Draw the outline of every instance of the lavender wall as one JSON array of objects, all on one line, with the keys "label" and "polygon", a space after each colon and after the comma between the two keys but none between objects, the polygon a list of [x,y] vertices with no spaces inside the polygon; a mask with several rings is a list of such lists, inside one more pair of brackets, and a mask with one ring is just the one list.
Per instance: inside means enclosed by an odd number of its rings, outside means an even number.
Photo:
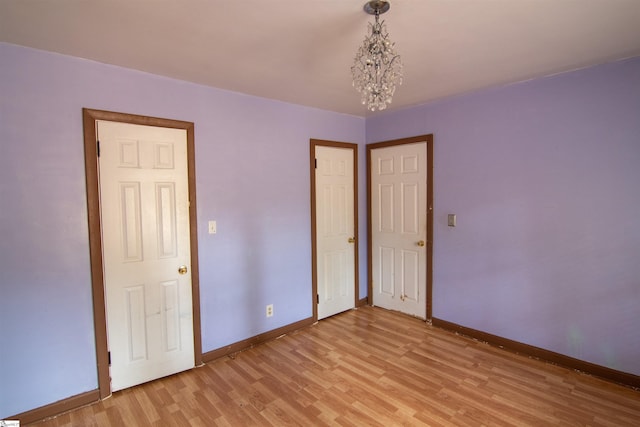
[{"label": "lavender wall", "polygon": [[[195,123],[199,250],[203,351],[209,351],[312,316],[309,176],[308,155],[310,138],[362,143],[364,139],[364,119],[237,94],[93,62],[0,43],[0,343],[0,419],[97,388],[97,382],[89,262],[81,113],[83,107],[191,121]],[[218,235],[207,235],[207,220],[218,220]],[[264,305],[274,303],[275,316],[267,321],[264,316]],[[359,190],[364,194],[364,169]],[[366,278],[362,278],[362,289],[366,290]]]},{"label": "lavender wall", "polygon": [[[97,388],[89,264],[81,114],[82,107],[193,121],[195,126],[203,351],[209,351],[311,316],[311,278],[308,150],[310,138],[364,143],[364,119],[242,95],[92,62],[0,43],[0,343],[0,419]],[[640,321],[640,225],[640,199],[636,188],[640,178],[640,58],[478,93],[366,119],[366,140],[371,142],[429,133],[435,134],[435,192],[434,315],[439,318],[627,372],[640,375],[640,337],[635,324]],[[360,145],[360,241],[364,243],[366,224],[364,145]],[[366,247],[360,246],[360,298],[366,295]],[[262,312],[266,303],[274,303],[276,315],[267,322]],[[207,220],[218,220],[218,235],[206,235]],[[446,213],[458,214],[458,228],[446,227]]]},{"label": "lavender wall", "polygon": [[[477,93],[370,118],[366,123],[367,143],[430,133],[434,134],[434,258],[433,316],[438,318],[640,376],[640,171],[640,57]],[[447,227],[447,213],[457,213],[458,227]]]}]

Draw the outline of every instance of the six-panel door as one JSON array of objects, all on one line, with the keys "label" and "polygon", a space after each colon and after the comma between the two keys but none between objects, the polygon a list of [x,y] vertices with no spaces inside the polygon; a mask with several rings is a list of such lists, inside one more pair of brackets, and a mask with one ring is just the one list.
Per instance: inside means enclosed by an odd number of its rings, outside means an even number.
[{"label": "six-panel door", "polygon": [[427,224],[426,178],[427,174],[427,142],[414,143],[377,148],[371,151],[371,172],[372,264],[373,304],[385,308],[399,311],[426,319],[426,254]]},{"label": "six-panel door", "polygon": [[355,241],[354,208],[354,156],[353,149],[324,146],[316,146],[315,152],[317,165],[316,170],[316,230],[317,254],[318,312],[318,320],[355,307]]},{"label": "six-panel door", "polygon": [[100,195],[108,342],[111,359],[111,390],[115,391],[194,367],[194,352],[191,289],[190,260],[186,134],[185,130],[102,121],[98,121],[98,136],[100,147],[99,167]]}]

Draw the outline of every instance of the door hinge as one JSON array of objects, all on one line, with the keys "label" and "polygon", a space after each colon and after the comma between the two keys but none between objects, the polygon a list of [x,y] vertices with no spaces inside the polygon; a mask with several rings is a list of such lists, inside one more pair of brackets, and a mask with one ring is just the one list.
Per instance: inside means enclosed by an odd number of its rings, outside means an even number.
[{"label": "door hinge", "polygon": [[97,140],[97,157],[100,157],[100,142],[101,141]]},{"label": "door hinge", "polygon": [[314,159],[314,168],[317,169],[317,159],[318,158]]},{"label": "door hinge", "polygon": [[317,294],[317,304],[319,304],[319,294]]},{"label": "door hinge", "polygon": [[111,354],[109,350],[108,355],[108,365],[111,366]]}]

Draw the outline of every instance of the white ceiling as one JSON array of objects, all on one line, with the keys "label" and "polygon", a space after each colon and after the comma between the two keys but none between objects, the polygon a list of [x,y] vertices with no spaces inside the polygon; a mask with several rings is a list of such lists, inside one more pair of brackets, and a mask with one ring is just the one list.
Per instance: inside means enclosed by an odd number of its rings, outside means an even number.
[{"label": "white ceiling", "polygon": [[[367,115],[358,93],[352,88],[350,70],[356,50],[363,40],[371,17],[363,11],[363,0],[0,0],[0,41],[56,52],[243,93],[360,116]],[[520,81],[618,59],[640,55],[640,0],[391,0],[391,10],[382,16],[404,64],[404,83],[397,90],[390,108],[397,109],[483,88]]]}]

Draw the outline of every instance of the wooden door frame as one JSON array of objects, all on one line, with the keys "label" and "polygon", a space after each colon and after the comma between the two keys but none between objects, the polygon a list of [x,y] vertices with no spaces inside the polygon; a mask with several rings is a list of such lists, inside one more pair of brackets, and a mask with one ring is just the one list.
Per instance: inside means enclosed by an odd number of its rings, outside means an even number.
[{"label": "wooden door frame", "polygon": [[426,185],[427,209],[426,274],[426,321],[432,320],[432,299],[433,277],[433,163],[433,134],[428,134],[414,137],[404,138],[368,144],[366,145],[367,189],[367,229],[368,233],[367,250],[368,292],[368,305],[373,305],[372,256],[372,244],[371,179],[371,162],[372,150],[387,147],[411,144],[415,143],[426,142],[427,158],[427,181]]},{"label": "wooden door frame", "polygon": [[190,239],[192,283],[193,334],[194,344],[194,366],[202,365],[200,306],[196,206],[194,137],[194,123],[190,122],[128,114],[83,108],[83,122],[88,219],[91,273],[98,381],[100,398],[104,399],[111,394],[104,285],[101,230],[101,216],[99,194],[98,154],[97,133],[97,120],[179,129],[185,129],[187,138],[187,153]]},{"label": "wooden door frame", "polygon": [[354,218],[354,236],[356,240],[354,244],[354,307],[358,307],[359,301],[359,265],[358,210],[358,145],[353,143],[348,143],[331,141],[314,139],[310,139],[310,187],[311,209],[311,232],[312,266],[312,302],[313,320],[315,323],[318,319],[318,306],[317,259],[316,194],[316,181],[315,174],[316,164],[315,155],[316,147],[319,146],[349,149],[353,150],[353,184],[354,190],[353,194]]}]

